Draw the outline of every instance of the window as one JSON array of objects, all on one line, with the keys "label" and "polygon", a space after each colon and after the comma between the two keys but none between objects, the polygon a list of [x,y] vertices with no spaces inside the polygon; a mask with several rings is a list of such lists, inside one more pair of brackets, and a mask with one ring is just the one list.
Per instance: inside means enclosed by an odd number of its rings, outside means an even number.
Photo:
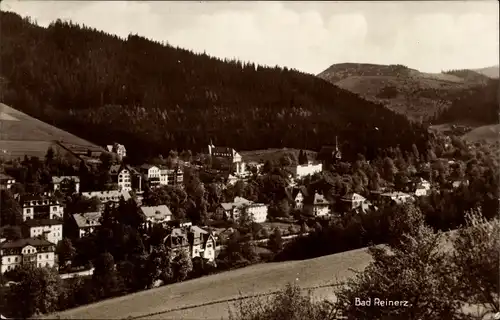
[{"label": "window", "polygon": [[27,214],[31,213],[31,209],[27,208],[29,209],[26,209],[26,213],[29,213]]},{"label": "window", "polygon": [[38,263],[38,267],[41,268],[42,264],[40,263]]},{"label": "window", "polygon": [[11,262],[11,259],[9,258],[7,258],[7,262],[11,263],[9,262]]},{"label": "window", "polygon": [[57,211],[57,207],[53,207],[53,211]]},{"label": "window", "polygon": [[49,257],[48,253],[46,256],[46,259],[50,258]]}]

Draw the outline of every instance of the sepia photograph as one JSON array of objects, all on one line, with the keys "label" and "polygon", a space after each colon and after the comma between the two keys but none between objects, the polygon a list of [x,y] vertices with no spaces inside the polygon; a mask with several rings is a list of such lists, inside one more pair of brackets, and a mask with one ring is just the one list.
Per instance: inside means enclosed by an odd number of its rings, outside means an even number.
[{"label": "sepia photograph", "polygon": [[6,0],[0,2],[0,319],[338,320],[500,320],[500,165],[499,2],[495,0],[441,1],[60,1]]}]

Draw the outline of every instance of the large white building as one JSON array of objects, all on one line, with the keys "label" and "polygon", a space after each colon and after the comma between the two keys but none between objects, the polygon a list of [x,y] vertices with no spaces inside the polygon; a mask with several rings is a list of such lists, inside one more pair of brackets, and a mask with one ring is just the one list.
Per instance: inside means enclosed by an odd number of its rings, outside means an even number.
[{"label": "large white building", "polygon": [[323,167],[322,163],[314,164],[310,162],[306,165],[299,165],[291,167],[292,174],[295,178],[300,179],[304,178],[307,176],[322,172]]},{"label": "large white building", "polygon": [[131,191],[132,189],[131,175],[132,175],[131,169],[127,166],[119,165],[112,165],[110,168],[109,173],[112,178],[117,184],[120,191]]},{"label": "large white building", "polygon": [[45,239],[31,238],[26,239],[21,239],[14,241],[4,242],[0,244],[0,255],[1,261],[0,270],[2,274],[8,271],[26,264],[30,264],[37,267],[54,267],[56,263],[55,245]]},{"label": "large white building", "polygon": [[54,244],[58,244],[58,242],[62,240],[63,236],[63,223],[62,219],[29,219],[23,223],[22,229],[25,237],[28,238],[40,237],[45,239]]},{"label": "large white building", "polygon": [[119,156],[120,159],[122,159],[127,156],[125,155],[127,154],[125,146],[121,144],[115,143],[111,144],[113,145],[107,145],[106,148],[108,152],[115,153]]},{"label": "large white building", "polygon": [[130,200],[132,198],[129,192],[130,191],[118,190],[110,190],[108,191],[100,191],[82,192],[81,195],[85,197],[90,199],[95,197],[99,199],[102,204],[110,203],[111,204],[118,204],[122,198],[126,201]]},{"label": "large white building", "polygon": [[230,203],[221,203],[221,206],[227,219],[230,219],[235,221],[239,219],[241,213],[246,212],[253,222],[258,223],[262,223],[266,221],[268,212],[268,206],[262,203],[255,203],[251,201],[241,197],[235,197],[234,201]]},{"label": "large white building", "polygon": [[231,148],[225,147],[215,147],[211,142],[208,146],[208,152],[211,157],[216,157],[228,159],[231,163],[234,169],[234,174],[238,176],[242,176],[247,175],[245,162],[242,161],[242,156],[235,150]]},{"label": "large white building", "polygon": [[160,185],[161,173],[161,171],[159,167],[153,165],[147,164],[145,164],[140,167],[140,172],[149,183],[150,187],[156,187]]},{"label": "large white building", "polygon": [[62,219],[64,212],[64,207],[60,204],[58,200],[52,197],[50,193],[43,193],[45,194],[27,195],[20,197],[20,203],[22,207],[23,213],[23,221],[30,219],[54,219],[58,218]]}]

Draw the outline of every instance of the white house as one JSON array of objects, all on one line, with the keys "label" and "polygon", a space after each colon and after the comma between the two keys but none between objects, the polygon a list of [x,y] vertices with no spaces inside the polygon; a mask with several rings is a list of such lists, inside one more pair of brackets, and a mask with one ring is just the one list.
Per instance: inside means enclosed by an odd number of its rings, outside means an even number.
[{"label": "white house", "polygon": [[124,191],[130,191],[132,190],[132,186],[131,177],[132,171],[130,167],[122,165],[112,165],[110,168],[109,173],[113,180],[115,180],[118,185],[119,190]]},{"label": "white house", "polygon": [[294,203],[295,208],[299,210],[302,210],[304,206],[304,202],[307,197],[308,197],[308,193],[307,188],[303,187],[300,187],[292,190],[292,200]]},{"label": "white house", "polygon": [[174,228],[168,236],[164,240],[165,246],[175,252],[179,250],[185,250],[190,254],[191,258],[199,257],[212,262],[215,261],[215,256],[216,242],[213,234],[196,226],[188,226],[186,227]]},{"label": "white house", "polygon": [[401,192],[387,192],[381,194],[382,199],[385,199],[389,201],[394,201],[395,203],[400,204],[413,200],[412,196],[409,194]]},{"label": "white house", "polygon": [[344,205],[345,209],[349,210],[347,211],[354,210],[361,207],[367,202],[366,198],[356,193],[351,193],[341,198],[341,201]]},{"label": "white house", "polygon": [[325,199],[323,195],[316,193],[315,193],[311,203],[307,203],[306,202],[305,207],[310,208],[312,213],[315,217],[320,217],[325,216],[330,214],[330,203]]},{"label": "white house", "polygon": [[0,189],[10,189],[15,183],[16,182],[14,178],[10,176],[3,173],[0,173]]},{"label": "white house", "polygon": [[30,219],[48,219],[63,218],[64,211],[64,207],[60,204],[58,200],[52,197],[50,193],[45,193],[41,194],[25,195],[20,198],[20,203],[22,207],[23,213],[23,221]]},{"label": "white house", "polygon": [[221,206],[227,219],[238,220],[242,212],[246,212],[253,222],[258,223],[262,223],[266,221],[268,212],[268,206],[262,203],[255,203],[251,201],[241,197],[235,197],[234,201],[230,203],[221,203]]},{"label": "white house", "polygon": [[86,212],[84,213],[73,214],[73,219],[75,223],[77,230],[78,230],[77,235],[80,238],[84,237],[94,232],[94,231],[101,226],[100,219],[102,215],[101,212]]},{"label": "white house", "polygon": [[75,193],[79,193],[80,191],[80,180],[78,176],[53,176],[52,179],[53,191],[57,191],[58,190],[63,193],[67,193],[70,189],[72,186],[73,183],[74,185],[74,190],[71,190],[71,191]]},{"label": "white house", "polygon": [[25,237],[28,238],[42,237],[43,238],[54,244],[56,244],[63,239],[63,223],[62,219],[29,219],[23,223],[22,229]]},{"label": "white house", "polygon": [[306,165],[301,165],[293,166],[291,167],[292,175],[296,177],[297,179],[301,179],[307,176],[322,172],[323,167],[323,163],[312,164],[314,163],[310,162]]},{"label": "white house", "polygon": [[157,206],[144,206],[140,207],[140,209],[144,216],[147,222],[147,223],[154,224],[162,224],[168,221],[172,221],[172,213],[169,208],[165,205],[161,205]]},{"label": "white house", "polygon": [[163,167],[160,167],[159,170],[160,170],[159,183],[161,185],[168,185],[172,186],[177,185],[182,185],[184,173],[182,169],[180,168],[171,169]]},{"label": "white house", "polygon": [[13,241],[4,242],[0,244],[0,255],[1,261],[0,270],[2,274],[7,271],[12,270],[24,264],[30,264],[37,267],[51,267],[55,266],[56,262],[55,245],[52,243],[44,239],[34,238],[26,238]]},{"label": "white house", "polygon": [[229,160],[233,164],[236,176],[241,176],[246,174],[246,165],[242,160],[242,156],[236,151],[232,148],[224,147],[215,147],[211,142],[208,146],[208,150],[210,157],[216,157],[225,158]]},{"label": "white house", "polygon": [[418,197],[425,196],[430,193],[431,185],[428,181],[421,178],[416,182],[416,184],[414,190],[414,195]]},{"label": "white house", "polygon": [[130,200],[131,196],[129,192],[128,191],[120,190],[111,190],[107,191],[100,191],[82,192],[81,195],[85,197],[90,199],[95,197],[99,199],[101,203],[105,204],[106,203],[113,203],[117,204],[122,198],[126,201]]},{"label": "white house", "polygon": [[116,153],[122,160],[125,156],[126,158],[126,149],[124,145],[116,143],[111,144],[113,145],[107,145],[106,147],[107,151],[111,153]]},{"label": "white house", "polygon": [[153,165],[147,164],[143,164],[140,168],[140,173],[144,175],[146,181],[147,180],[152,188],[160,185],[160,183],[161,171],[159,167]]}]

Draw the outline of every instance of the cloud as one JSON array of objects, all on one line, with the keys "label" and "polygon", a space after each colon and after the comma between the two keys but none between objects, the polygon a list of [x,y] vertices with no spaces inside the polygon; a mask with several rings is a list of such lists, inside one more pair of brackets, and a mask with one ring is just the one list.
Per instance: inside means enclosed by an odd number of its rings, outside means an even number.
[{"label": "cloud", "polygon": [[317,74],[333,63],[352,62],[379,63],[387,64],[398,63],[429,72],[438,72],[443,69],[462,68],[475,68],[498,64],[499,49],[498,2],[471,1],[460,3],[432,2],[340,3],[330,2],[214,2],[209,3],[187,2],[120,2],[6,1],[2,8],[36,19],[43,26],[58,18],[68,19],[124,37],[130,33],[134,33],[196,51],[224,58],[235,58],[267,65],[281,65]]}]

